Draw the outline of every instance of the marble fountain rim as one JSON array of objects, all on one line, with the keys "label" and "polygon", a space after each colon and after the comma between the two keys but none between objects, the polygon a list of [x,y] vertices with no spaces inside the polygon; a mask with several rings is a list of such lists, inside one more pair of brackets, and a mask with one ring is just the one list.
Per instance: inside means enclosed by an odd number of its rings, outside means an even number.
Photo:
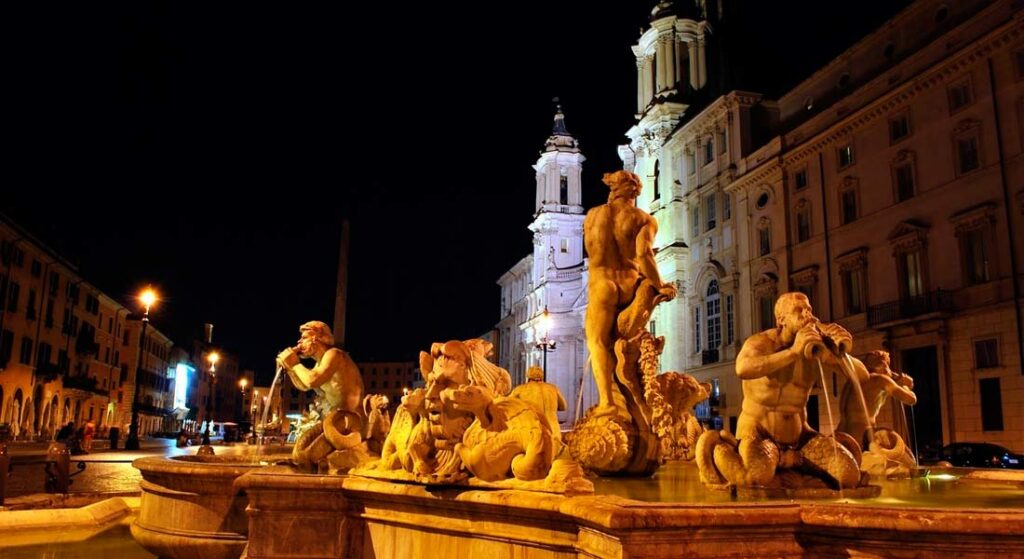
[{"label": "marble fountain rim", "polygon": [[801,526],[846,529],[850,528],[986,535],[1024,534],[1024,510],[921,507],[898,507],[863,504],[780,501],[708,504],[647,502],[609,495],[568,496],[516,490],[485,490],[458,487],[438,488],[352,476],[328,476],[298,473],[281,466],[267,466],[259,469],[251,469],[234,481],[234,486],[250,495],[262,491],[283,491],[342,492],[343,496],[373,505],[391,502],[454,509],[504,509],[506,514],[536,519],[538,515],[604,530],[623,531],[701,527],[755,526],[784,528]]}]

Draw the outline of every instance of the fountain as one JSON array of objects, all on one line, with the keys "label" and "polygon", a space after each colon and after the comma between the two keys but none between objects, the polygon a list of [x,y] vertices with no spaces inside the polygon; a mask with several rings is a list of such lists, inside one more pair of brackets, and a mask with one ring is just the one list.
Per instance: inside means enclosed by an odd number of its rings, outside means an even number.
[{"label": "fountain", "polygon": [[[286,463],[245,466],[151,459],[136,462],[144,475],[142,509],[132,532],[145,547],[166,557],[246,557],[250,559],[301,557],[702,557],[991,556],[1024,556],[1024,484],[990,476],[973,484],[960,484],[961,470],[926,471],[909,462],[900,436],[874,427],[874,418],[887,395],[911,405],[912,384],[891,371],[883,355],[852,358],[853,338],[839,326],[817,322],[803,294],[783,294],[776,311],[780,327],[748,337],[736,362],[745,397],[737,433],[702,431],[688,410],[710,389],[684,374],[657,370],[662,341],[645,330],[652,308],[676,293],[657,277],[650,248],[654,220],[633,206],[639,179],[623,171],[605,177],[612,191],[609,203],[591,211],[585,223],[591,264],[590,303],[586,323],[600,399],[561,443],[542,409],[521,391],[512,394],[508,372],[487,360],[491,344],[478,339],[436,343],[419,357],[427,386],[405,395],[389,430],[371,416],[361,383],[329,345],[326,325],[305,331],[299,352],[318,361],[312,369],[304,368],[289,349],[278,356],[279,365],[300,385],[320,390],[328,406],[323,420],[304,435]],[[848,379],[839,424],[830,419],[828,435],[806,428],[806,402],[811,389],[828,369]],[[638,253],[606,253],[616,234],[627,235]],[[368,440],[384,431],[387,437],[369,445]]]}]

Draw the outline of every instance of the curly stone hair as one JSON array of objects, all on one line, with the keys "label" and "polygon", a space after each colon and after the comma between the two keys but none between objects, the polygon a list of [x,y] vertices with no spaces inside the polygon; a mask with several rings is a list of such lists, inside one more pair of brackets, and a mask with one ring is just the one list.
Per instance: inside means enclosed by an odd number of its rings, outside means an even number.
[{"label": "curly stone hair", "polygon": [[304,335],[308,331],[312,333],[314,340],[329,347],[334,347],[334,338],[331,329],[326,323],[319,321],[310,321],[299,326],[300,335]]}]

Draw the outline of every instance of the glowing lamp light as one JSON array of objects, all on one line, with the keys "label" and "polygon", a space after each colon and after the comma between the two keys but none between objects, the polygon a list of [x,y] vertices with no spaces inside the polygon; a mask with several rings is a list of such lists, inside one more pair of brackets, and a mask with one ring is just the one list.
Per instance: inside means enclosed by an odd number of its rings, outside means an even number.
[{"label": "glowing lamp light", "polygon": [[158,299],[156,292],[151,288],[146,288],[139,296],[139,301],[143,304],[148,314],[149,310],[155,303]]}]

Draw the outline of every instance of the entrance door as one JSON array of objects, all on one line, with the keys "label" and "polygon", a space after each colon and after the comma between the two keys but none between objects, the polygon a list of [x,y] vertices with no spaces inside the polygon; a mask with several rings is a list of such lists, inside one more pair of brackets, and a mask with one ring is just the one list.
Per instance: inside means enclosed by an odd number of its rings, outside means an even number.
[{"label": "entrance door", "polygon": [[906,411],[910,434],[909,446],[912,450],[916,448],[920,457],[927,457],[930,453],[938,451],[943,445],[942,417],[937,355],[936,345],[900,351],[900,366],[903,372],[911,376],[914,381],[914,391],[917,397],[917,403],[912,410],[908,406]]}]

